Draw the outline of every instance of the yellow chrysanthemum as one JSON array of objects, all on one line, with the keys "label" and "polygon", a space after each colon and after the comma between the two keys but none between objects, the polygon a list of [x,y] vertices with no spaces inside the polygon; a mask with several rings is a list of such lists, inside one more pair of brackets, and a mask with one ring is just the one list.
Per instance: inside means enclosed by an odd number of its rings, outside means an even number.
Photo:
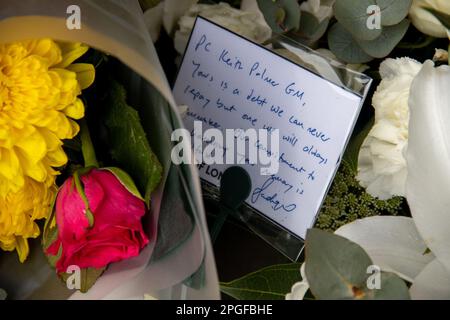
[{"label": "yellow chrysanthemum", "polygon": [[[72,119],[81,119],[84,115],[84,105],[79,97],[81,90],[93,83],[95,72],[91,64],[73,64],[73,62],[87,51],[88,47],[79,43],[57,43],[50,39],[37,40],[0,45],[0,247],[5,250],[18,249],[21,260],[25,258],[28,252],[26,238],[38,236],[39,230],[33,220],[47,216],[48,196],[53,188],[55,177],[59,172],[54,168],[62,167],[68,160],[63,150],[61,140],[73,138],[79,132],[79,125]],[[36,201],[42,205],[36,207]]]},{"label": "yellow chrysanthemum", "polygon": [[40,235],[39,227],[34,221],[39,219],[46,218],[53,200],[56,190],[55,186],[48,188],[44,183],[40,183],[26,177],[24,187],[15,193],[11,192],[4,198],[0,197],[0,248],[7,251],[12,251],[16,248],[19,258],[22,263],[26,258],[29,251],[28,242],[27,238],[34,238]]}]

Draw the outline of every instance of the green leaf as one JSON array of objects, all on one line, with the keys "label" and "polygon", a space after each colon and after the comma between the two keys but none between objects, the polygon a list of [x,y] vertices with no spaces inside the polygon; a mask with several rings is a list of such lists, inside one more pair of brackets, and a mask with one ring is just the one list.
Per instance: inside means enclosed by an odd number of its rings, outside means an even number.
[{"label": "green leaf", "polygon": [[335,54],[337,58],[348,63],[364,63],[368,62],[373,59],[373,58],[362,50],[358,44],[351,35],[340,23],[335,23],[330,29],[328,33],[328,41],[331,51]]},{"label": "green leaf", "polygon": [[[337,19],[356,39],[368,41],[373,40],[379,37],[382,31],[381,26],[392,26],[401,22],[408,14],[412,1],[413,0],[360,0],[356,1],[352,0],[337,0],[335,4],[335,15]],[[380,9],[380,29],[369,29],[367,25],[368,21],[373,18],[374,10],[373,11],[374,6],[378,6]]]},{"label": "green leaf", "polygon": [[285,299],[285,295],[290,291],[293,284],[301,280],[300,271],[300,264],[296,263],[285,264],[270,266],[249,274],[241,278],[231,281],[232,282],[221,283],[221,291],[236,299],[242,300],[246,300],[250,299],[255,300],[281,300]]},{"label": "green leaf", "polygon": [[404,299],[402,300],[410,299],[409,289],[405,282],[399,277],[395,274],[391,273],[383,272],[381,274],[381,280],[380,289],[374,290],[369,291],[368,297],[372,299],[385,300],[395,300]]},{"label": "green leaf", "polygon": [[450,15],[447,14],[443,12],[441,12],[431,8],[423,8],[432,14],[441,22],[444,27],[450,30]]},{"label": "green leaf", "polygon": [[162,174],[162,167],[156,156],[151,149],[137,111],[133,108],[127,105],[126,98],[126,93],[124,87],[112,79],[111,84],[111,90],[108,99],[110,108],[106,112],[104,116],[106,125],[108,129],[108,139],[113,159],[117,161],[119,166],[127,172],[133,178],[142,194],[145,194],[145,201],[149,205],[151,194],[160,182]]},{"label": "green leaf", "polygon": [[321,38],[325,33],[327,29],[329,23],[329,19],[325,19],[319,23],[318,19],[312,14],[307,11],[302,12],[302,17],[300,21],[300,26],[299,31],[306,36],[309,40],[315,41]]},{"label": "green leaf", "polygon": [[290,30],[296,30],[299,28],[300,18],[300,9],[297,0],[257,0],[258,6],[261,11],[262,12],[267,23],[271,28],[274,32],[281,33],[286,32]]},{"label": "green leaf", "polygon": [[[368,267],[374,265],[366,252],[357,244],[343,237],[317,229],[309,229],[306,236],[305,247],[305,270],[311,292],[318,299],[410,299],[408,289],[404,281],[394,274],[381,272],[377,273],[370,273]],[[377,276],[380,276],[378,288],[369,288],[369,282]]]},{"label": "green leaf", "polygon": [[136,197],[142,200],[144,200],[131,177],[124,171],[118,168],[112,167],[106,167],[101,169],[102,170],[106,170],[112,173],[121,183],[128,191]]},{"label": "green leaf", "polygon": [[[88,268],[80,269],[80,292],[85,293],[94,285],[97,280],[102,274],[105,271],[106,267],[102,267],[104,268]],[[68,279],[70,282],[70,277],[76,275],[73,273],[62,273],[59,275],[61,280],[66,284],[67,284]]]},{"label": "green leaf", "polygon": [[376,39],[371,41],[365,41],[357,40],[360,47],[369,55],[376,58],[383,58],[389,55],[396,46],[399,43],[406,33],[410,24],[409,20],[405,19],[402,22],[394,26],[384,27],[382,32],[380,36]]},{"label": "green leaf", "polygon": [[342,237],[317,229],[308,229],[305,244],[306,264],[305,271],[311,291],[316,298],[321,299],[351,299],[358,297],[366,283],[367,274],[366,270],[372,263],[371,259],[361,247],[354,243]]},{"label": "green leaf", "polygon": [[412,0],[376,0],[376,4],[380,7],[381,15],[381,26],[391,26],[395,25],[399,23],[408,15],[412,2]]},{"label": "green leaf", "polygon": [[370,13],[367,13],[369,6],[376,5],[375,0],[336,0],[334,8],[336,18],[342,26],[356,38],[363,40],[373,40],[380,36],[381,32],[381,29],[369,29],[367,26],[367,22],[370,17]]}]

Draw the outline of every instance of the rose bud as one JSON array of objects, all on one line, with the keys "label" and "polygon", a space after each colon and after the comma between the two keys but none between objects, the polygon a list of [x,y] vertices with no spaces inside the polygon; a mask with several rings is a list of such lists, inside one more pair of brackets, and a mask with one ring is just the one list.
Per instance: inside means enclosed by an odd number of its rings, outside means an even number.
[{"label": "rose bud", "polygon": [[[67,272],[69,266],[74,265],[81,269],[88,268],[102,268],[111,263],[137,256],[141,250],[149,241],[143,230],[141,220],[146,211],[146,206],[130,177],[120,169],[114,168],[105,168],[103,169],[88,169],[87,173],[76,173],[65,181],[58,192],[53,210],[53,216],[49,220],[44,236],[44,247],[50,261],[54,263],[58,274]],[[52,226],[56,223],[56,229]]]}]

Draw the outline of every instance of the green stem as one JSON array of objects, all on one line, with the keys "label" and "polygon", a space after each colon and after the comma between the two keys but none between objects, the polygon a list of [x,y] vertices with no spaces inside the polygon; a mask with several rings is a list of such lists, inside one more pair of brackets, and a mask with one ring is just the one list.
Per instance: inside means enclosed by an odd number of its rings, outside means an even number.
[{"label": "green stem", "polygon": [[89,132],[89,131],[86,120],[82,119],[80,122],[81,134],[81,148],[85,164],[85,167],[95,167],[97,168],[99,166],[96,157],[95,152]]}]

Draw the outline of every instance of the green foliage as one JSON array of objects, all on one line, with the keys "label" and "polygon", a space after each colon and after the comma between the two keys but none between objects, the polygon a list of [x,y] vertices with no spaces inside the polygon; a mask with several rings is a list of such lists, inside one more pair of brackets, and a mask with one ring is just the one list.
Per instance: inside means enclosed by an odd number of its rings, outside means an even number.
[{"label": "green foliage", "polygon": [[257,0],[258,6],[261,11],[262,12],[267,23],[271,28],[274,32],[281,33],[286,32],[290,30],[296,30],[299,28],[300,20],[300,9],[297,0]]},{"label": "green foliage", "polygon": [[328,42],[330,50],[336,55],[336,57],[343,61],[351,63],[364,63],[368,62],[373,59],[369,54],[365,53],[350,33],[339,23],[335,23],[330,29],[328,33]]},{"label": "green foliage", "polygon": [[270,266],[249,274],[241,278],[231,281],[232,282],[221,283],[221,291],[236,299],[243,300],[280,300],[285,299],[285,295],[290,291],[293,284],[301,280],[300,271],[300,264],[296,263],[286,264]]},{"label": "green foliage", "polygon": [[315,41],[319,39],[324,35],[327,30],[329,22],[329,19],[325,19],[321,22],[312,14],[308,12],[302,12],[301,17],[299,31],[303,36],[310,40]]},{"label": "green foliage", "polygon": [[116,82],[111,80],[111,88],[108,99],[109,108],[104,116],[106,126],[108,129],[108,141],[112,158],[117,162],[119,167],[127,172],[134,180],[141,194],[145,194],[146,203],[149,204],[151,194],[158,185],[162,175],[162,167],[156,156],[151,149],[137,111],[131,107],[127,105],[125,88]]},{"label": "green foliage", "polygon": [[368,54],[372,57],[377,58],[381,58],[385,57],[390,54],[395,47],[405,35],[407,31],[410,24],[409,20],[406,19],[398,24],[391,26],[384,27],[380,36],[374,40],[370,41],[358,41],[359,46]]},{"label": "green foliage", "polygon": [[[322,299],[410,299],[408,288],[404,281],[400,279],[396,274],[381,272],[379,274],[368,272],[368,267],[372,265],[372,261],[365,251],[357,244],[343,237],[317,229],[310,229],[307,233],[305,244],[305,271],[311,291],[315,298]],[[380,276],[379,286],[377,288],[376,277]],[[376,287],[371,287],[367,284],[374,284]]]},{"label": "green foliage", "polygon": [[336,0],[334,8],[335,12],[335,16],[341,25],[357,39],[364,40],[373,40],[377,38],[381,33],[381,29],[371,29],[367,28],[367,22],[371,15],[367,12],[367,8],[372,5],[376,5],[374,0],[360,0],[356,1],[352,0]]},{"label": "green foliage", "polygon": [[[357,1],[349,0],[336,0],[335,7],[335,16],[338,22],[332,27],[328,35],[328,39],[329,47],[338,58],[349,63],[364,63],[376,58],[383,58],[390,54],[395,47],[404,36],[409,26],[409,21],[405,19],[411,6],[412,0],[364,0]],[[368,21],[375,20],[374,12],[367,9],[371,6],[379,6],[380,10],[380,26],[375,28],[369,28]]]},{"label": "green foliage", "polygon": [[397,215],[402,208],[404,198],[400,197],[395,197],[388,200],[380,200],[369,195],[355,178],[355,173],[346,161],[342,161],[341,165],[336,175],[332,185],[323,205],[315,226],[321,229],[333,231],[346,224],[358,219],[372,216],[385,215]]}]

